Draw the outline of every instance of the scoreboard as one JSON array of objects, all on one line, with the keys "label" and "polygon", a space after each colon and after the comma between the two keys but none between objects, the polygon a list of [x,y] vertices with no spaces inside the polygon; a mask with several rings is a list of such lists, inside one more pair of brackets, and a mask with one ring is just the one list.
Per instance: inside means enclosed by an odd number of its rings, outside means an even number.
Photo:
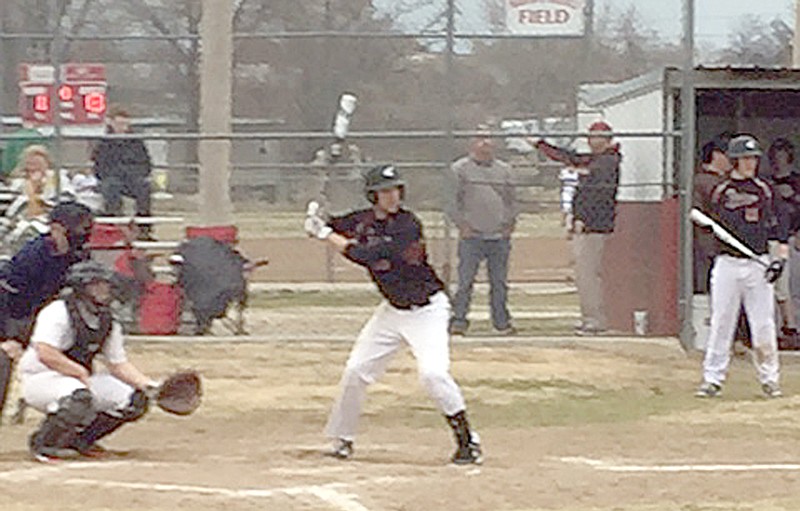
[{"label": "scoreboard", "polygon": [[20,65],[19,82],[19,112],[23,120],[41,126],[53,125],[57,114],[62,125],[90,125],[103,124],[107,107],[107,84],[104,64],[82,63],[69,63],[61,65],[57,81],[55,68],[51,65],[25,64]]}]

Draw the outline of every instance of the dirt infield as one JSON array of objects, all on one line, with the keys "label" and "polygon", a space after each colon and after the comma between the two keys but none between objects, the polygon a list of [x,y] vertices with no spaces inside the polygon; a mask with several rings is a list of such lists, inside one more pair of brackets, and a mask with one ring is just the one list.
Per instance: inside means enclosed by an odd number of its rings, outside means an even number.
[{"label": "dirt infield", "polygon": [[800,509],[800,421],[800,366],[795,358],[784,357],[784,387],[790,397],[772,401],[761,399],[750,363],[737,359],[724,398],[709,403],[690,396],[698,378],[699,356],[686,356],[673,344],[572,342],[526,344],[522,338],[519,345],[454,345],[452,370],[464,389],[473,421],[481,434],[487,459],[482,467],[457,468],[446,464],[453,447],[448,428],[416,381],[413,361],[406,352],[396,358],[384,380],[371,388],[355,459],[346,463],[323,457],[321,432],[349,346],[345,343],[277,342],[222,344],[131,342],[131,359],[157,376],[177,367],[194,366],[205,376],[206,398],[198,414],[178,419],[157,410],[109,438],[105,445],[119,452],[117,458],[99,462],[72,462],[49,467],[28,460],[25,439],[40,418],[31,411],[24,425],[3,427],[0,448],[0,509],[7,511],[94,510],[253,510],[366,511],[405,510],[514,511],[551,509],[659,511],[790,510]]}]

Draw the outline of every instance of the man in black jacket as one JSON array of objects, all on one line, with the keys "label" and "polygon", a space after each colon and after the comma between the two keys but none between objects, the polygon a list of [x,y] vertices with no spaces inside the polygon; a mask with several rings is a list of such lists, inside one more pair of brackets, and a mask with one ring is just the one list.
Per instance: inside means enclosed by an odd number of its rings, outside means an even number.
[{"label": "man in black jacket", "polygon": [[[110,138],[101,141],[95,149],[93,155],[95,173],[100,183],[100,190],[105,203],[105,213],[112,216],[122,215],[122,196],[128,196],[136,201],[136,216],[150,216],[151,210],[150,184],[149,179],[152,168],[150,157],[143,140],[123,138]],[[110,134],[119,134],[130,133],[130,114],[122,108],[115,108],[110,111],[108,129]],[[150,234],[146,229],[144,234]]]},{"label": "man in black jacket", "polygon": [[576,278],[582,317],[581,323],[576,328],[576,335],[595,335],[603,332],[607,327],[603,306],[602,258],[606,242],[614,229],[616,214],[616,197],[619,180],[621,156],[618,144],[613,143],[611,126],[600,120],[589,127],[588,143],[591,153],[580,154],[553,146],[543,141],[537,141],[537,148],[548,158],[565,163],[578,169],[579,181],[574,199],[574,216],[572,228],[576,261]]}]

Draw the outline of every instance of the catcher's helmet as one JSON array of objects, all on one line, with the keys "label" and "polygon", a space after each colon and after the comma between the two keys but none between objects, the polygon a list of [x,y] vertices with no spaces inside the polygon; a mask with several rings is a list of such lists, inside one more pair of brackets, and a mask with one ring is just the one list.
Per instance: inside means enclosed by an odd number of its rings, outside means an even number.
[{"label": "catcher's helmet", "polygon": [[392,188],[399,187],[401,191],[401,198],[405,190],[405,182],[401,177],[396,167],[392,163],[375,167],[368,171],[365,177],[365,193],[368,200],[374,204],[377,200],[375,192]]},{"label": "catcher's helmet", "polygon": [[75,264],[70,268],[66,278],[65,285],[75,290],[83,289],[84,287],[93,282],[100,281],[112,282],[114,274],[112,270],[95,261],[84,261]]},{"label": "catcher's helmet", "polygon": [[740,158],[750,156],[762,156],[762,151],[758,142],[755,138],[749,135],[741,135],[731,139],[728,145],[727,156],[731,159]]}]

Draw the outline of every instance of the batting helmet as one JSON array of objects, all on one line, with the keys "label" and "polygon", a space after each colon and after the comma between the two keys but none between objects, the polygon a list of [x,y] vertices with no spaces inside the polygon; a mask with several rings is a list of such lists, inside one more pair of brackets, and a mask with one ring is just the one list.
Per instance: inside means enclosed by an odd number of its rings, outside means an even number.
[{"label": "batting helmet", "polygon": [[365,193],[368,200],[374,204],[377,200],[376,192],[382,190],[399,187],[401,191],[401,197],[404,193],[406,183],[401,177],[395,166],[391,164],[387,164],[374,167],[368,171],[365,177]]},{"label": "batting helmet", "polygon": [[753,137],[749,135],[740,135],[731,139],[728,146],[727,155],[730,159],[740,158],[750,156],[761,156],[763,153],[757,140]]},{"label": "batting helmet", "polygon": [[114,274],[113,271],[98,262],[89,260],[77,263],[71,267],[67,275],[65,285],[75,290],[82,289],[93,282],[101,281],[112,282]]}]

